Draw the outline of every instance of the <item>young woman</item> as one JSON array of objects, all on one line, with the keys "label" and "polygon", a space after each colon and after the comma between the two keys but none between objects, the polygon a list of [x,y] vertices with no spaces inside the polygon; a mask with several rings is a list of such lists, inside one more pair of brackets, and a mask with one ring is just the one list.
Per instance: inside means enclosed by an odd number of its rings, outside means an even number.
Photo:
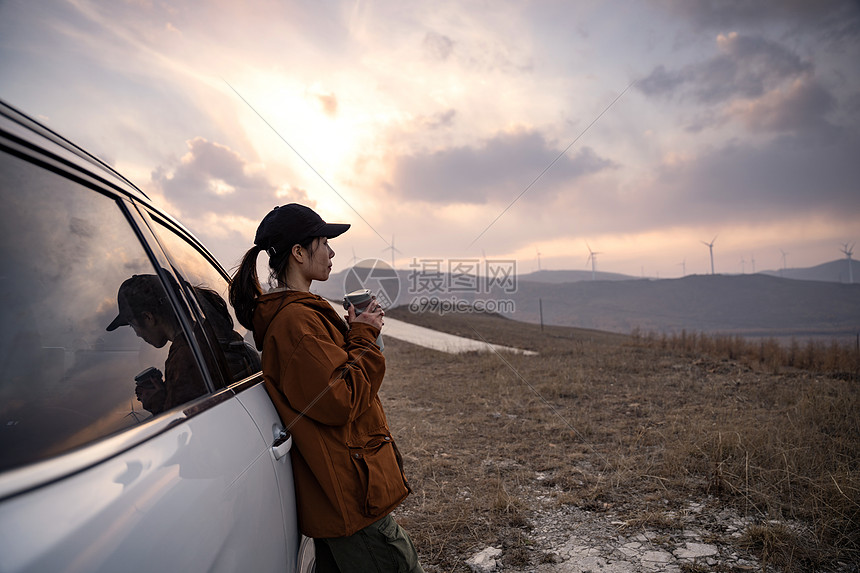
[{"label": "young woman", "polygon": [[[262,352],[262,368],[266,387],[295,443],[291,453],[295,480],[300,530],[315,541],[316,571],[423,572],[408,535],[389,514],[410,492],[403,470],[401,457],[392,438],[378,394],[385,371],[385,358],[375,342],[383,324],[384,311],[375,300],[358,317],[350,306],[345,322],[326,300],[309,292],[312,280],[328,280],[334,253],[327,241],[347,231],[349,224],[327,224],[311,209],[296,203],[274,208],[259,225],[253,246],[245,255],[231,283],[229,296],[240,323],[253,332],[256,344]],[[270,276],[278,287],[264,295],[256,273],[256,259],[262,250],[269,255]]]}]

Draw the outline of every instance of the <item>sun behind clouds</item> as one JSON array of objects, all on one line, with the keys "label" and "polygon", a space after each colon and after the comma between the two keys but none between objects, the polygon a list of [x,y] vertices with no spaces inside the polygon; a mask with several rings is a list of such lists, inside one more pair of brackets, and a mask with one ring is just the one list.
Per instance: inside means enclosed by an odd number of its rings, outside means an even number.
[{"label": "sun behind clouds", "polygon": [[247,101],[249,109],[242,119],[260,156],[266,164],[287,164],[309,185],[317,185],[320,176],[335,187],[337,182],[348,178],[362,144],[368,137],[368,127],[361,118],[351,114],[345,108],[343,96],[317,84],[308,85],[269,73],[261,72],[251,79],[233,84],[234,89]]}]

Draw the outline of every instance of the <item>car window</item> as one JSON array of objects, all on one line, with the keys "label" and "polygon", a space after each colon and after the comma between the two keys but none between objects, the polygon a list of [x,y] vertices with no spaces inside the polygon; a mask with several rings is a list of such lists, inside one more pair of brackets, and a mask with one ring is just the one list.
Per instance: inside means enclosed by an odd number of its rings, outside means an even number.
[{"label": "car window", "polygon": [[179,275],[183,277],[191,296],[195,298],[210,344],[211,351],[216,354],[216,361],[225,372],[224,379],[230,382],[239,381],[260,371],[260,356],[253,344],[253,334],[238,323],[232,308],[227,302],[229,284],[219,269],[192,244],[154,215],[155,223],[153,229]]},{"label": "car window", "polygon": [[176,296],[168,294],[118,202],[49,171],[8,155],[0,155],[0,270],[0,470],[38,461],[73,449],[128,428],[207,392],[203,377],[178,324]]}]

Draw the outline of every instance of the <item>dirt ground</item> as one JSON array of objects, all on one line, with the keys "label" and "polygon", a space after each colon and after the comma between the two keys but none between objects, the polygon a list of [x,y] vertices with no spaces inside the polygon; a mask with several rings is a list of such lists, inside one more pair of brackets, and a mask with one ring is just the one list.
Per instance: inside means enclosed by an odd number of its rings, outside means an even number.
[{"label": "dirt ground", "polygon": [[643,571],[857,571],[860,494],[857,453],[860,445],[857,384],[798,371],[772,372],[731,361],[650,348],[627,336],[558,327],[545,328],[486,315],[416,315],[394,308],[389,316],[471,338],[538,351],[538,356],[492,353],[445,354],[386,338],[387,373],[381,396],[393,431],[404,458],[413,493],[394,515],[413,536],[426,571],[599,571],[625,573]]}]

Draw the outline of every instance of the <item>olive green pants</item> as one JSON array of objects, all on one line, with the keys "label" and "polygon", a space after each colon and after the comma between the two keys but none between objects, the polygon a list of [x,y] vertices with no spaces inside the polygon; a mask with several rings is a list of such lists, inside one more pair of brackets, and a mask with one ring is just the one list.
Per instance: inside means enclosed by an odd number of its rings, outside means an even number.
[{"label": "olive green pants", "polygon": [[388,515],[350,536],[337,538],[314,539],[316,558],[316,573],[423,573],[415,548],[407,532],[397,524],[392,517]]}]

